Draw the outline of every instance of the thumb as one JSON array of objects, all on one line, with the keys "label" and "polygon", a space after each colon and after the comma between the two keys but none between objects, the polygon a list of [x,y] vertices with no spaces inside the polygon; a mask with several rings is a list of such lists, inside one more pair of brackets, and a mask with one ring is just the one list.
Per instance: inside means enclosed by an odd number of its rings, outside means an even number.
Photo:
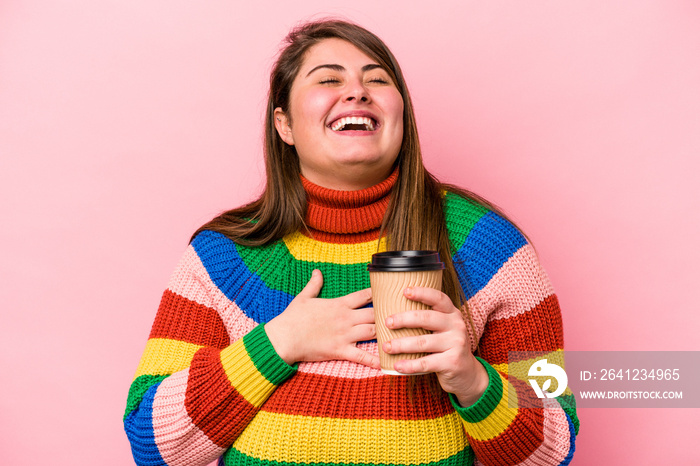
[{"label": "thumb", "polygon": [[312,298],[316,298],[320,292],[323,285],[323,277],[321,271],[315,268],[312,273],[311,278],[305,286],[297,296],[298,297]]}]

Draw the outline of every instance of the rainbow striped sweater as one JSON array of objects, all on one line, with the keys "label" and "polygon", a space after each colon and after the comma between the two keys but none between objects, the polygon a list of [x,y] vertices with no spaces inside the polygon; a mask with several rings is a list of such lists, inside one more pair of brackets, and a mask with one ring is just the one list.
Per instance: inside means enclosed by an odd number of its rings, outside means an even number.
[{"label": "rainbow striped sweater", "polygon": [[[334,298],[370,286],[366,266],[374,252],[387,249],[378,232],[396,173],[379,185],[355,192],[332,191],[303,180],[308,200],[307,221],[311,231],[293,233],[266,247],[242,247],[217,232],[205,231],[194,238],[172,276],[164,295],[129,393],[124,423],[137,465],[206,465],[219,458],[219,464],[257,466],[354,465],[358,466],[508,464],[567,464],[572,457],[578,424],[573,396],[546,399],[541,409],[510,407],[506,401],[509,390],[521,395],[532,389],[507,375],[508,351],[555,351],[563,348],[561,315],[556,298],[531,246],[509,222],[480,206],[448,192],[445,198],[446,220],[454,253],[453,257],[477,331],[472,340],[491,379],[485,393],[474,405],[464,408],[441,389],[434,374],[410,377],[393,376],[345,360],[288,365],[278,356],[267,337],[264,324],[282,312],[308,281],[314,267],[323,271],[324,283],[320,298]],[[377,341],[360,342],[357,346],[377,354]]]}]

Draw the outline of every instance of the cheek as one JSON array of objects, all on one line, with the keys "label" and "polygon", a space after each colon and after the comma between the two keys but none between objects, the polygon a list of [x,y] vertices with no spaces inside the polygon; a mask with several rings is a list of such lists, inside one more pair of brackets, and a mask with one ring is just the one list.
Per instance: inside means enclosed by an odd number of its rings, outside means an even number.
[{"label": "cheek", "polygon": [[399,149],[402,143],[404,134],[404,126],[403,122],[404,104],[400,93],[396,89],[396,92],[388,98],[386,110],[392,117],[393,122],[392,141],[392,145]]},{"label": "cheek", "polygon": [[305,93],[298,101],[298,107],[300,115],[306,120],[311,123],[318,122],[325,122],[326,116],[335,102],[335,99],[328,90],[320,89]]},{"label": "cheek", "polygon": [[384,108],[387,115],[391,115],[395,125],[399,125],[402,129],[403,125],[403,118],[404,104],[401,95],[395,88],[393,92],[389,93],[385,96],[384,103]]}]

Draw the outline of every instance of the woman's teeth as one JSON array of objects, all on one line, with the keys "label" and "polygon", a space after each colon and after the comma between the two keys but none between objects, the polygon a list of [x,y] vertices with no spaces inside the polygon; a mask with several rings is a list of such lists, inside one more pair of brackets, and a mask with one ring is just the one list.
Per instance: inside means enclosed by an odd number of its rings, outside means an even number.
[{"label": "woman's teeth", "polygon": [[363,117],[345,117],[338,120],[333,124],[331,128],[333,131],[354,130],[374,131],[375,127],[374,122],[371,118]]}]

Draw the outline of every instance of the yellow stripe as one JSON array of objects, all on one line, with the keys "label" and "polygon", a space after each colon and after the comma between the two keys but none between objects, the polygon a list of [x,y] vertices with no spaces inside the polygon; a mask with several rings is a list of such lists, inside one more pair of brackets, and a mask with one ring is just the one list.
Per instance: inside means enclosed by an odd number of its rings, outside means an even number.
[{"label": "yellow stripe", "polygon": [[284,237],[283,239],[289,251],[294,258],[301,261],[316,262],[329,262],[346,265],[349,264],[366,263],[370,261],[373,253],[386,251],[386,239],[384,236],[379,242],[379,249],[376,240],[362,243],[352,244],[337,244],[321,242],[310,238],[299,232],[295,232]]},{"label": "yellow stripe", "polygon": [[449,457],[467,448],[467,442],[459,416],[455,412],[437,419],[421,420],[347,419],[293,415],[260,411],[232,446],[240,452],[260,460],[296,463],[419,464],[435,462]]},{"label": "yellow stripe", "polygon": [[485,441],[495,437],[505,431],[512,422],[516,416],[518,409],[509,407],[509,396],[511,396],[511,406],[517,406],[517,395],[514,388],[504,377],[499,375],[502,380],[504,388],[501,399],[492,413],[482,421],[475,423],[471,423],[465,420],[463,421],[466,430],[470,436],[479,441]]},{"label": "yellow stripe", "polygon": [[250,358],[246,350],[242,338],[226,348],[221,353],[221,361],[229,381],[239,394],[255,407],[260,407],[268,399],[269,395],[276,387],[271,383],[259,372]]},{"label": "yellow stripe", "polygon": [[492,364],[492,367],[497,370],[496,371],[506,374],[508,374],[508,363],[504,363],[502,364]]},{"label": "yellow stripe", "polygon": [[145,374],[152,375],[169,375],[189,367],[192,359],[196,351],[203,347],[202,346],[177,340],[167,339],[156,338],[149,339],[136,372],[135,378]]}]

